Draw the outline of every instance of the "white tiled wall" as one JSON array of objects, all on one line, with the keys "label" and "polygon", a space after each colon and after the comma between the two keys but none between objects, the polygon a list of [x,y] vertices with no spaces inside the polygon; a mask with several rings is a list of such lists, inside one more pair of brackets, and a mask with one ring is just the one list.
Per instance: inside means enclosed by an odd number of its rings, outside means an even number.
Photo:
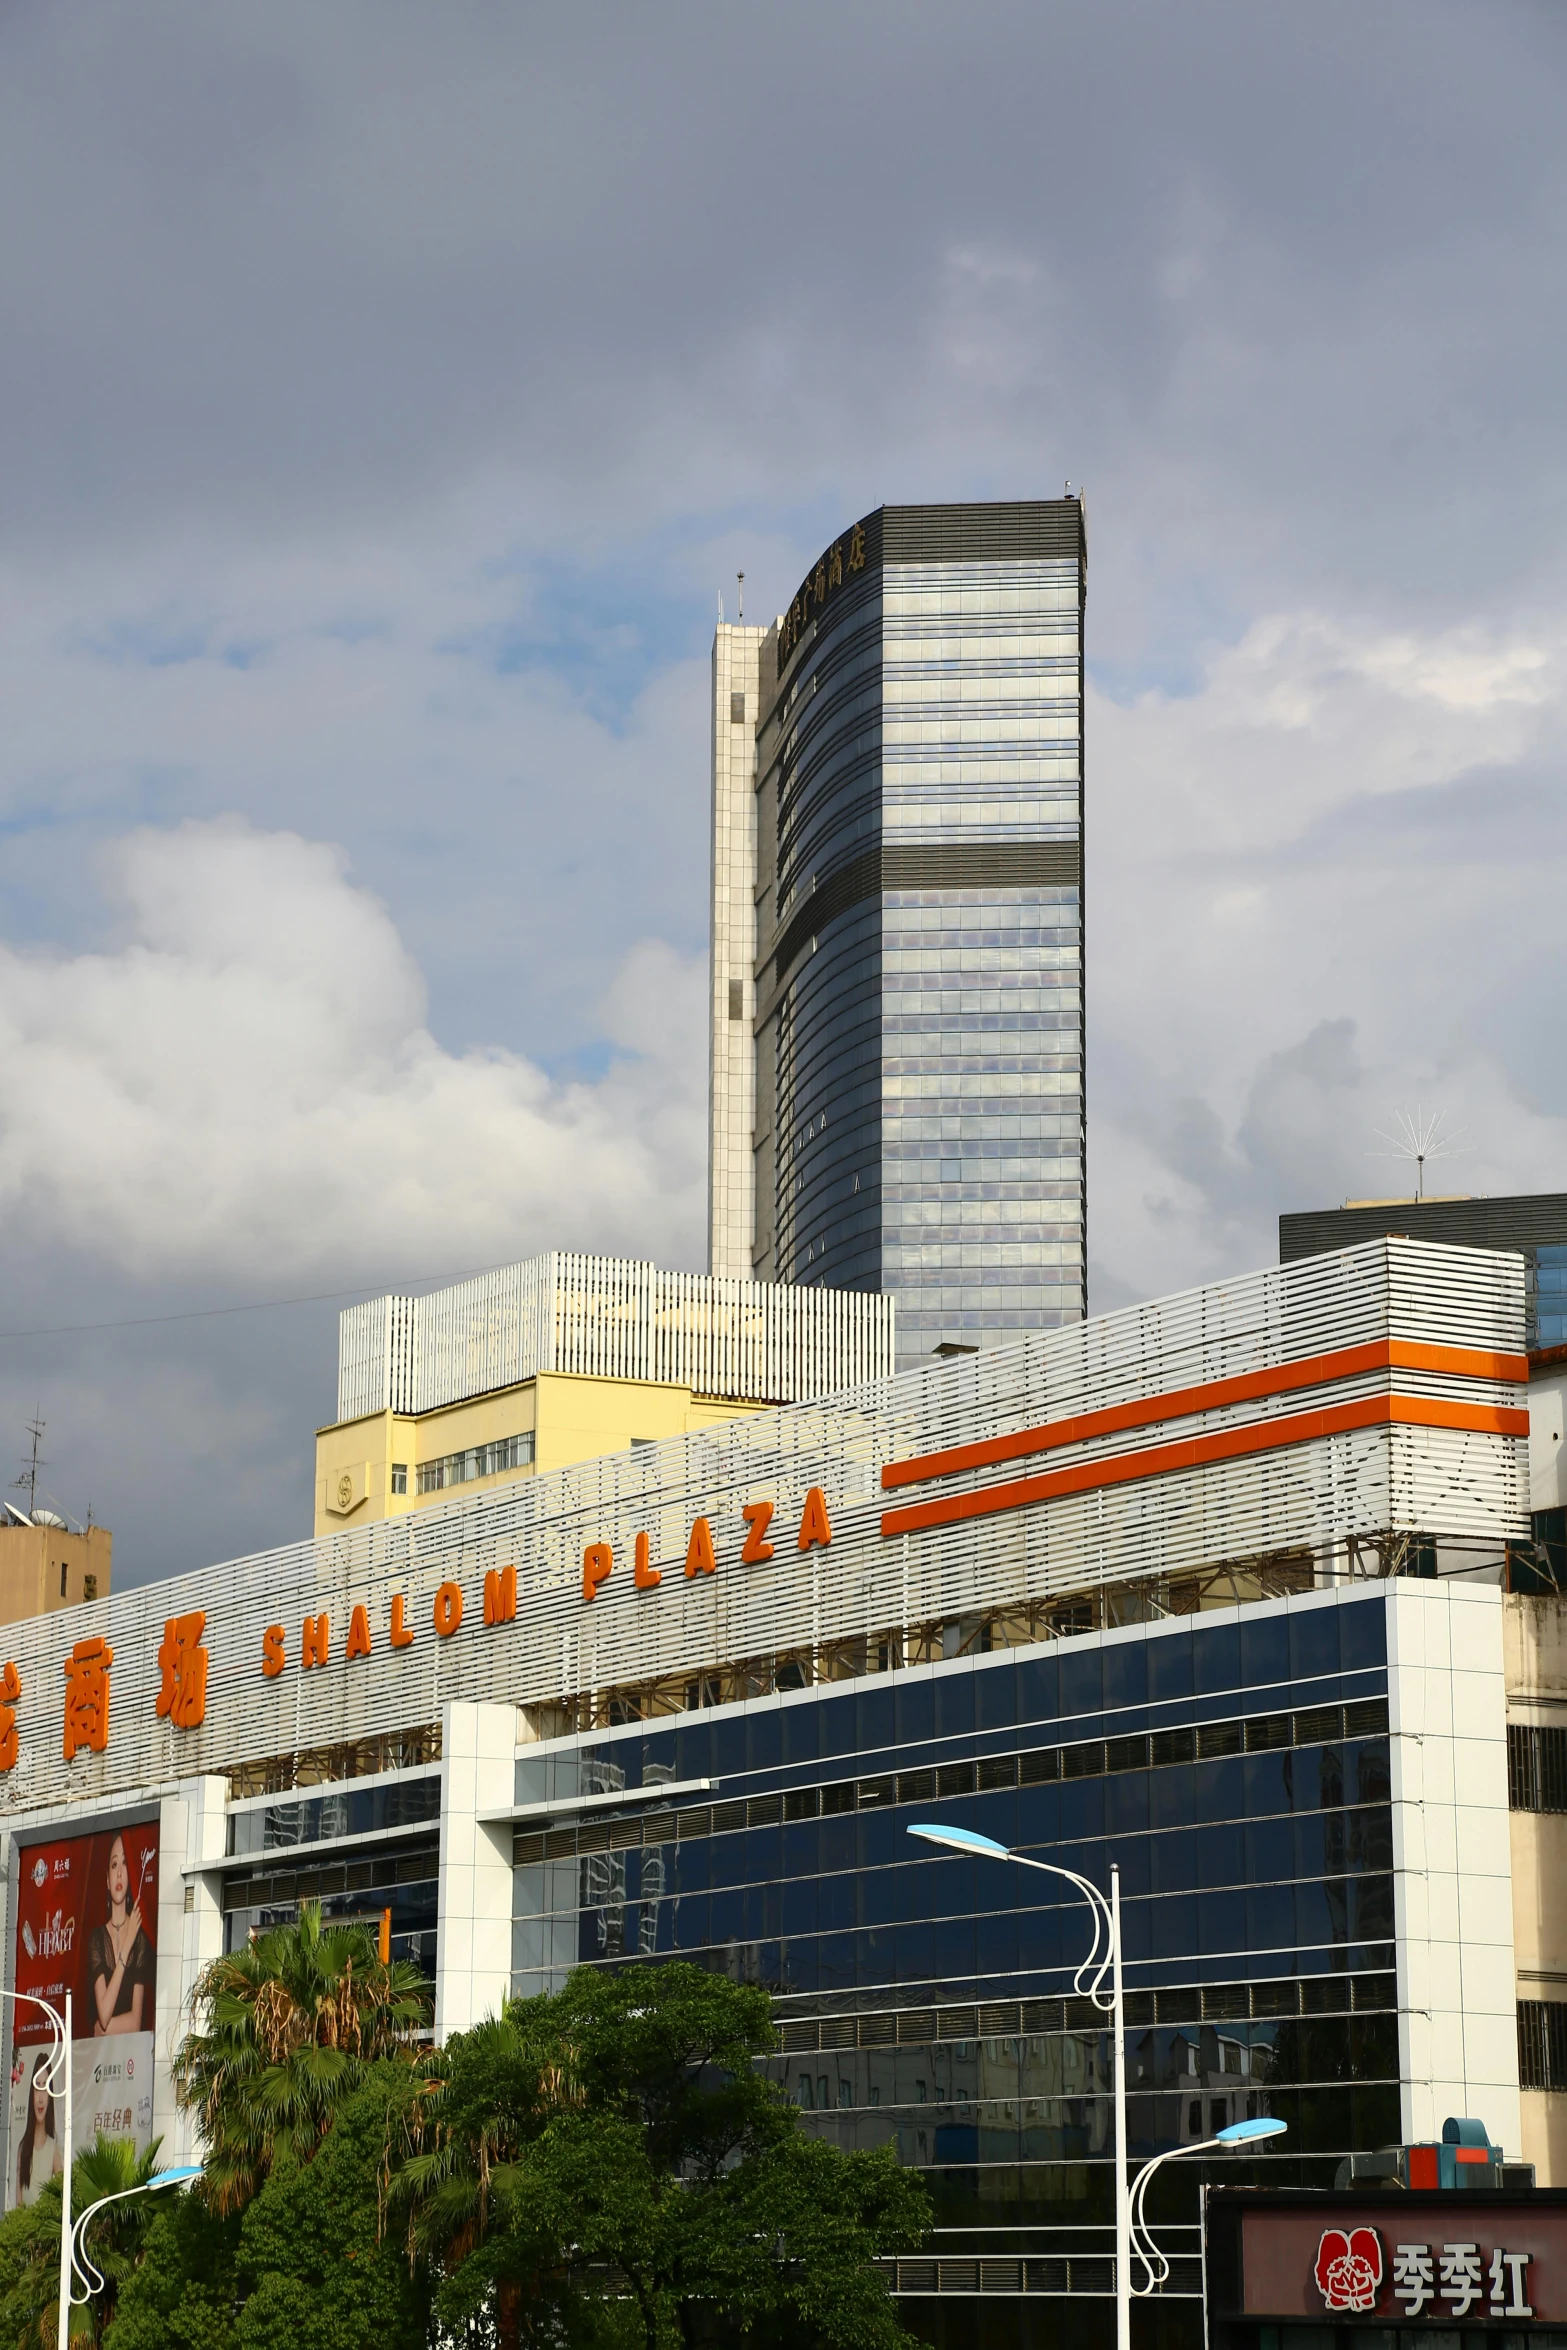
[{"label": "white tiled wall", "polygon": [[183,1781],[160,1804],[160,1862],[156,1949],[158,1954],[153,2130],[162,2136],[161,2159],[165,2166],[199,2158],[193,2124],[175,2105],[170,2061],[192,2023],[190,2000],[201,1972],[223,1949],[222,1878],[217,1867],[226,1853],[228,1780],[215,1774]]},{"label": "white tiled wall", "polygon": [[1492,1586],[1402,1579],[1389,1587],[1389,1682],[1402,2071],[1406,2078],[1403,2133],[1407,2142],[1437,2138],[1448,2115],[1477,2115],[1514,2160],[1520,2144],[1501,1592]]},{"label": "white tiled wall", "polygon": [[512,1927],[512,1830],[509,1823],[486,1827],[482,1820],[508,1811],[513,1801],[517,1711],[512,1705],[448,1704],[443,1715],[443,1763],[439,1874],[439,1937],[434,2028],[438,2042],[501,2011],[510,1990]]},{"label": "white tiled wall", "polygon": [[[759,650],[767,632],[762,628],[719,623],[713,649],[710,1032],[709,1272],[751,1279],[754,1231],[752,1134],[757,1119],[753,1025],[755,1013],[756,729],[759,713]],[[731,718],[731,693],[745,694],[746,722],[737,725]],[[730,980],[741,984],[742,1017],[730,1017]]]}]

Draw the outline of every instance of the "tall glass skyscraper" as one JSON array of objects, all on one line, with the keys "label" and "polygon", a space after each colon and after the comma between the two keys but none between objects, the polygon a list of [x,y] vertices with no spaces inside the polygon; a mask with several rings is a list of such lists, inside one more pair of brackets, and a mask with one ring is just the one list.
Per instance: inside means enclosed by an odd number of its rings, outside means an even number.
[{"label": "tall glass skyscraper", "polygon": [[714,655],[710,1267],[716,1273],[898,1293],[900,1359],[989,1344],[1082,1317],[1085,1301],[1082,628],[1087,547],[1080,499],[876,510],[825,548],[784,615],[770,629],[719,626]]}]

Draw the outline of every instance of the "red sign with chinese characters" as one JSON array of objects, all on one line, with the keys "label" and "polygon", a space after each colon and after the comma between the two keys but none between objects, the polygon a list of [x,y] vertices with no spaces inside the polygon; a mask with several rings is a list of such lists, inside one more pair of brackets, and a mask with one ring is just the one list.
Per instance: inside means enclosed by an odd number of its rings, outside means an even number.
[{"label": "red sign with chinese characters", "polygon": [[1567,2208],[1540,2199],[1478,2189],[1466,2193],[1406,2194],[1373,2210],[1323,2198],[1314,2209],[1293,2204],[1267,2210],[1260,2200],[1241,2215],[1243,2313],[1249,2317],[1358,2317],[1384,2325],[1518,2324],[1567,2319]]}]

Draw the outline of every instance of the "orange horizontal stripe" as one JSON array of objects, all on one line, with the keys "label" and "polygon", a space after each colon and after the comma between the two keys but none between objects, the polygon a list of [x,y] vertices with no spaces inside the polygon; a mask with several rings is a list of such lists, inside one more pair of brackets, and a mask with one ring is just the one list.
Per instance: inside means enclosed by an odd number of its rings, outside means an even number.
[{"label": "orange horizontal stripe", "polygon": [[1379,1369],[1401,1368],[1519,1383],[1528,1381],[1528,1356],[1386,1339],[1322,1354],[1270,1369],[1170,1391],[883,1467],[882,1484],[888,1490],[973,1468],[988,1466],[1111,1434],[1241,1402],[1259,1400]]},{"label": "orange horizontal stripe", "polygon": [[880,1524],[883,1537],[1002,1513],[1048,1499],[1115,1486],[1174,1471],[1250,1456],[1353,1430],[1393,1424],[1526,1436],[1530,1427],[1528,1410],[1448,1400],[1389,1395],[1356,1399],[1343,1404],[1187,1438],[1134,1453],[1086,1462],[966,1493],[943,1496],[884,1513]]}]

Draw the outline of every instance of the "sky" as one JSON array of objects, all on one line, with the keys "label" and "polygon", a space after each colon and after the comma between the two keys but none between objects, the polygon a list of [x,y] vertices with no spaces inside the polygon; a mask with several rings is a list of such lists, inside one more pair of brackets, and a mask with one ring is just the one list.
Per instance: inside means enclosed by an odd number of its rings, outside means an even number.
[{"label": "sky", "polygon": [[337,5],[11,0],[0,20],[0,1481],[44,1418],[42,1497],[114,1528],[117,1584],[235,1556],[309,1531],[314,1427],[332,1416],[339,1306],[560,1245],[704,1262],[708,660],[713,620],[743,567],[748,618],[777,611],[822,543],[878,503],[1087,493],[1087,868],[1091,1304],[1101,1310],[1273,1260],[1279,1211],[1410,1188],[1379,1136],[1407,1105],[1442,1110],[1457,1148],[1430,1186],[1468,1192],[1567,1186],[1567,794],[1567,141],[1567,16],[1550,0],[1330,0],[1289,12],[1237,0],[835,0],[766,8],[337,0]]}]

